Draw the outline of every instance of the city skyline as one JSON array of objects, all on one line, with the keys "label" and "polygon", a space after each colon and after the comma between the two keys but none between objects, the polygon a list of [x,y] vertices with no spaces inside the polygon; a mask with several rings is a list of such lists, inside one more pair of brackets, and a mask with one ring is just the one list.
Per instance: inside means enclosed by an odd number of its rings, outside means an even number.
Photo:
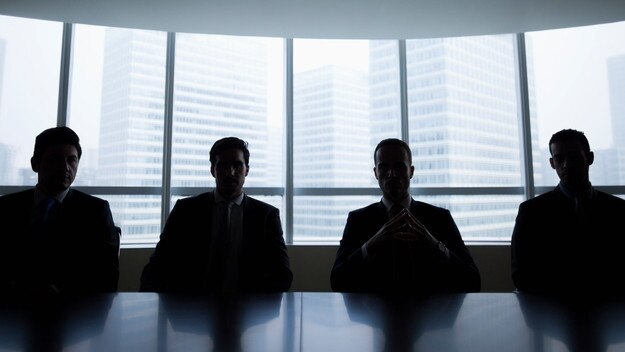
[{"label": "city skyline", "polygon": [[[413,187],[477,187],[522,186],[513,48],[513,35],[406,40],[409,132],[416,170]],[[284,112],[272,105],[283,100],[274,88],[276,63],[271,60],[277,42],[253,38],[238,38],[189,34],[177,36],[174,90],[171,181],[173,187],[200,187],[209,189],[213,185],[208,162],[208,149],[219,136],[236,135],[250,142],[252,168],[246,187],[284,187],[284,130],[276,115]],[[165,52],[165,34],[160,32],[108,29],[101,48],[94,50],[101,55],[100,64],[84,54],[94,47],[90,35],[100,36],[88,26],[77,26],[69,108],[69,125],[81,135],[86,152],[75,185],[160,187],[162,179]],[[372,170],[372,149],[381,138],[399,137],[399,103],[396,41],[367,41],[367,58],[350,68],[346,56],[332,50],[341,41],[326,41],[325,61],[296,64],[294,78],[294,148],[293,183],[296,188],[348,188],[377,187]],[[423,200],[449,208],[467,239],[504,239],[508,237],[521,196],[426,196]],[[294,238],[304,240],[339,239],[347,212],[378,198],[357,196],[294,196]],[[151,242],[160,232],[160,195],[144,196],[106,196],[130,240]],[[528,68],[535,185],[555,185],[557,181],[548,166],[540,130],[543,123],[535,56],[535,35],[528,37]],[[619,123],[623,121],[623,59],[618,55],[606,60],[610,107],[610,140],[621,141]],[[13,164],[9,176],[0,177],[4,184],[32,184],[34,174],[19,160],[32,151],[32,141],[11,144],[5,132],[0,141],[0,165]],[[598,160],[591,170],[591,179],[601,182],[622,182],[623,147],[600,148],[589,131],[589,138]],[[296,41],[294,54],[317,52],[324,42]],[[0,87],[0,126],[6,117],[7,88]],[[279,196],[265,198],[280,208],[284,205]],[[97,99],[97,113],[83,105]],[[100,116],[94,125],[93,115]],[[341,59],[332,63],[333,55]],[[368,65],[363,73],[362,62]],[[6,81],[4,70],[0,75]]]}]

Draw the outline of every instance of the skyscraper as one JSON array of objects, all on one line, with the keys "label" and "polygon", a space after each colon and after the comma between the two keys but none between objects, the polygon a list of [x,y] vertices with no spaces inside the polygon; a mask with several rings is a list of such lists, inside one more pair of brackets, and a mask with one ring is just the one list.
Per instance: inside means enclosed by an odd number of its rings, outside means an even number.
[{"label": "skyscraper", "polygon": [[607,62],[607,66],[609,85],[609,96],[611,120],[614,145],[614,159],[607,164],[613,167],[608,174],[609,179],[620,184],[625,183],[625,54],[608,58]]},{"label": "skyscraper", "polygon": [[[522,177],[518,109],[516,103],[517,86],[512,36],[481,36],[473,37],[406,40],[407,84],[410,145],[412,149],[415,172],[411,187],[477,187],[522,186]],[[520,196],[485,195],[481,196],[439,196],[423,199],[450,209],[464,237],[470,239],[506,239],[510,236]],[[389,114],[397,99],[383,99],[373,96],[372,120],[381,127],[372,130],[372,144],[386,137],[385,133],[394,129],[398,118]],[[389,50],[385,60],[379,55],[380,47],[388,47],[388,43],[373,41],[371,45],[371,77],[375,77],[377,71],[388,71],[397,60],[394,52]],[[371,81],[371,91],[396,90],[394,83],[378,79]],[[537,144],[537,133],[532,130],[532,142]],[[530,96],[533,92],[533,78],[529,78]],[[530,57],[528,57],[528,72],[532,70]]]},{"label": "skyscraper", "polygon": [[[371,185],[371,155],[370,142],[368,77],[365,73],[333,65],[328,65],[294,75],[294,187],[365,187]],[[294,232],[298,239],[311,241],[340,236],[348,212],[352,206],[352,197],[296,196],[294,202]]]},{"label": "skyscraper", "polygon": [[[210,172],[209,150],[215,140],[228,136],[236,136],[249,142],[251,154],[251,171],[245,186],[265,185],[268,173],[267,96],[267,57],[263,43],[253,38],[240,38],[200,35],[177,35],[174,73],[171,178],[173,187],[212,187],[214,182]],[[100,144],[99,184],[121,186],[161,186],[163,133],[164,123],[166,38],[165,33],[108,28],[105,37]],[[124,233],[132,235],[127,241],[150,242],[155,240],[160,232],[160,196],[156,195],[121,196],[112,202],[115,220],[122,226]]]}]

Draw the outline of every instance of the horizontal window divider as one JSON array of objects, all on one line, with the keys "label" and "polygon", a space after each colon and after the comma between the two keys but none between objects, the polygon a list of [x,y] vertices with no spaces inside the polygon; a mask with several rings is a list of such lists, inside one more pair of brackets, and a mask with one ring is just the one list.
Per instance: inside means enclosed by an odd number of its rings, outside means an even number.
[{"label": "horizontal window divider", "polygon": [[[592,185],[595,189],[617,196],[621,195],[625,195],[625,186],[611,185]],[[538,186],[534,188],[536,189],[536,195],[548,192],[554,189],[556,186]]]},{"label": "horizontal window divider", "polygon": [[[523,195],[524,187],[412,187],[410,191],[411,195],[416,196],[422,195],[426,196],[447,195]],[[163,192],[161,187],[120,186],[77,186],[72,188],[94,195],[159,195]],[[382,194],[379,188],[310,188],[294,188],[294,195],[299,196],[381,196]],[[245,187],[246,194],[254,196],[284,196],[284,187]],[[211,191],[214,187],[171,187],[173,196],[189,196]],[[625,195],[625,185],[602,185],[593,187],[604,192],[616,195]],[[28,190],[34,186],[0,186],[0,195],[8,194]],[[555,186],[535,186],[536,194],[541,194],[553,190]]]},{"label": "horizontal window divider", "polygon": [[73,188],[92,195],[161,195],[162,191],[162,187],[153,187],[131,186],[77,186]]},{"label": "horizontal window divider", "polygon": [[[409,192],[413,195],[523,195],[523,187],[412,187]],[[294,190],[294,195],[299,196],[381,196],[383,192],[378,188],[296,188]]]},{"label": "horizontal window divider", "polygon": [[[244,187],[245,193],[251,196],[284,196],[284,187]],[[190,196],[214,190],[214,187],[171,187],[172,195],[177,196]]]}]

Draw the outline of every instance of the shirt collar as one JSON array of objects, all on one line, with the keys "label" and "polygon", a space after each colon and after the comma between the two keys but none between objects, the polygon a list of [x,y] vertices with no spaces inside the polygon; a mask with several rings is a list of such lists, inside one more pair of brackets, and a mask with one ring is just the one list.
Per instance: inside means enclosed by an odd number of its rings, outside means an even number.
[{"label": "shirt collar", "polygon": [[[405,208],[410,209],[410,206],[412,199],[410,195],[408,195],[398,204],[400,204]],[[391,210],[389,209],[396,203],[394,203],[383,196],[382,199],[383,204],[384,204],[387,211]]]},{"label": "shirt collar", "polygon": [[[576,196],[575,194],[560,182],[558,185],[558,187],[563,194],[568,198],[575,198]],[[594,195],[594,186],[593,188],[591,184],[589,181],[588,186],[588,187],[585,193],[585,194],[588,199],[592,199]]]},{"label": "shirt collar", "polygon": [[[227,201],[224,197],[219,194],[220,193],[215,190],[214,191],[214,197],[215,203],[218,203]],[[230,202],[232,202],[238,206],[240,206],[244,197],[244,192],[240,192],[242,193]]]},{"label": "shirt collar", "polygon": [[70,188],[67,189],[63,191],[55,196],[51,197],[47,195],[37,187],[35,187],[34,198],[34,205],[38,204],[45,199],[52,198],[53,198],[60,203],[64,203],[63,202],[67,195],[70,189]]}]

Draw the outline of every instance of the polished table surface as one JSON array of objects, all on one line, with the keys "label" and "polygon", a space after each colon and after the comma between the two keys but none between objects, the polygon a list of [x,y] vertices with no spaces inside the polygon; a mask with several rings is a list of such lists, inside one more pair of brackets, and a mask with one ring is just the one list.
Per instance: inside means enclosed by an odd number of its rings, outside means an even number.
[{"label": "polished table surface", "polygon": [[578,301],[565,301],[512,293],[475,293],[424,298],[388,297],[360,294],[290,292],[272,295],[215,296],[208,297],[147,293],[123,293],[82,297],[4,297],[0,306],[0,351],[323,351],[359,351],[504,351],[625,351],[625,301],[595,300],[591,304]]}]

